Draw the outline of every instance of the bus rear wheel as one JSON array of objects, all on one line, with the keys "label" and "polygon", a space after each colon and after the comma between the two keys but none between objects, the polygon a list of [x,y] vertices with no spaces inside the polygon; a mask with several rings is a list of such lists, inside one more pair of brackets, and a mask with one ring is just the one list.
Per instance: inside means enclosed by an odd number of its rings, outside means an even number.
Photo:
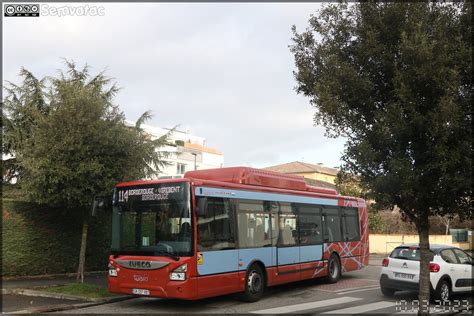
[{"label": "bus rear wheel", "polygon": [[341,275],[341,267],[339,259],[337,255],[333,254],[329,257],[328,264],[328,274],[326,278],[327,282],[330,283],[335,283],[340,279]]},{"label": "bus rear wheel", "polygon": [[246,302],[254,302],[260,299],[263,295],[265,288],[265,277],[263,273],[262,268],[257,264],[252,264],[248,269],[246,274],[245,285],[245,292],[241,294],[240,299]]}]

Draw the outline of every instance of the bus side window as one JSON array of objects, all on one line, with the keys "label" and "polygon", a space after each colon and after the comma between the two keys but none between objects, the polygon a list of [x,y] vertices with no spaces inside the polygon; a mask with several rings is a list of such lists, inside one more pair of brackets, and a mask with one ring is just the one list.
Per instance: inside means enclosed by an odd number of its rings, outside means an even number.
[{"label": "bus side window", "polygon": [[320,207],[313,205],[300,205],[298,209],[298,218],[299,226],[300,244],[303,245],[319,244],[323,241],[322,235],[321,214]]},{"label": "bus side window", "polygon": [[206,199],[202,197],[198,197],[197,206],[206,205],[205,211],[200,210],[197,214],[197,233],[198,237],[197,244],[198,251],[214,250],[231,249],[235,248],[234,215],[234,211],[231,203],[228,199],[211,197],[207,198],[207,203],[199,201],[201,199]]},{"label": "bus side window", "polygon": [[354,208],[347,208],[343,209],[344,214],[343,215],[343,223],[344,241],[359,241],[360,239],[360,232],[359,225],[358,210]]},{"label": "bus side window", "polygon": [[296,245],[297,238],[295,238],[293,231],[297,231],[296,216],[290,204],[288,203],[280,203],[279,224],[279,233],[278,246],[285,246]]},{"label": "bus side window", "polygon": [[342,241],[341,226],[341,219],[339,214],[339,210],[336,208],[330,208],[328,207],[323,209],[324,219],[324,242],[337,242]]},{"label": "bus side window", "polygon": [[271,245],[270,234],[270,214],[266,211],[268,208],[262,201],[244,200],[238,200],[238,211],[239,248],[263,247]]}]

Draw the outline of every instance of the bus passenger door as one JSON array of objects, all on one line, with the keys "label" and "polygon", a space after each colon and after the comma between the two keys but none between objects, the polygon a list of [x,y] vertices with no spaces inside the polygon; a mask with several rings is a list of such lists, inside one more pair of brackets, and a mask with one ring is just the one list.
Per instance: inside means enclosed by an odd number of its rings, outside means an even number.
[{"label": "bus passenger door", "polygon": [[304,204],[298,205],[298,225],[299,235],[301,279],[307,279],[315,277],[321,273],[324,266],[323,257],[323,236],[321,212],[321,208],[314,205]]},{"label": "bus passenger door", "polygon": [[262,263],[266,269],[269,284],[271,284],[273,275],[271,268],[273,265],[273,252],[271,234],[271,227],[269,210],[269,206],[261,201],[257,200],[237,200],[237,216],[239,255],[239,271],[241,292],[245,290],[245,282],[247,270],[255,261]]},{"label": "bus passenger door", "polygon": [[279,235],[277,245],[277,273],[276,284],[300,280],[300,248],[298,244],[298,234],[296,220],[296,214],[289,203],[280,203],[280,208],[278,224],[279,224]]},{"label": "bus passenger door", "polygon": [[238,275],[238,249],[236,248],[235,215],[235,209],[233,204],[229,199],[213,197],[198,197],[197,199],[206,199],[205,203],[197,201],[197,205],[205,205],[204,210],[197,212],[197,250],[198,260],[197,264],[198,280],[198,295],[200,298],[230,293],[238,291],[239,282]]}]

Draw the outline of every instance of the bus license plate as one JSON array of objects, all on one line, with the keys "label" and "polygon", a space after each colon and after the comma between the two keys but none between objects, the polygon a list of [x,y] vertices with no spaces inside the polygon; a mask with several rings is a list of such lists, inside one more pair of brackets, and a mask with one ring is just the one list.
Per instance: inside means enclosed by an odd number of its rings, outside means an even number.
[{"label": "bus license plate", "polygon": [[132,294],[141,295],[150,295],[150,291],[146,289],[137,289],[133,288],[132,290]]},{"label": "bus license plate", "polygon": [[407,279],[411,280],[414,279],[414,275],[413,274],[399,273],[394,273],[395,275],[395,277],[400,278]]}]

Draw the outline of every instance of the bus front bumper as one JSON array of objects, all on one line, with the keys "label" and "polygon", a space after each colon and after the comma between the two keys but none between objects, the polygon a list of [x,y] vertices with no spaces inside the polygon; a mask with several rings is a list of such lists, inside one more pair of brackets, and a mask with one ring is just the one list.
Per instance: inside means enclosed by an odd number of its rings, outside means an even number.
[{"label": "bus front bumper", "polygon": [[191,277],[184,281],[176,281],[158,282],[163,284],[157,284],[153,281],[135,282],[120,282],[120,278],[108,276],[108,290],[112,293],[133,295],[146,297],[171,298],[190,300],[197,299],[197,278]]}]

